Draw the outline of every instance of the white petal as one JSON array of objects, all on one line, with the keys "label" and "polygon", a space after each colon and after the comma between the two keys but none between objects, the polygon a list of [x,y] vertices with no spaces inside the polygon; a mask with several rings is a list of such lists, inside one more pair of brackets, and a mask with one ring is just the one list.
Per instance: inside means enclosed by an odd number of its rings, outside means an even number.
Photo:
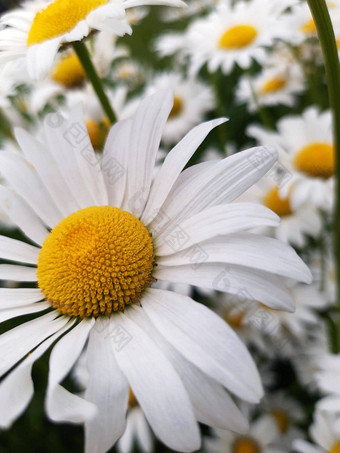
[{"label": "white petal", "polygon": [[161,265],[173,266],[190,264],[197,267],[202,263],[214,262],[219,263],[234,264],[265,271],[311,284],[312,279],[311,272],[291,246],[278,240],[250,233],[240,233],[220,237],[205,241],[191,247],[186,250],[160,258],[156,261]]},{"label": "white petal", "polygon": [[30,77],[34,80],[40,80],[47,76],[52,66],[59,47],[62,39],[61,37],[56,37],[58,38],[48,40],[41,43],[30,46],[27,50],[27,66]]},{"label": "white petal", "polygon": [[44,296],[40,289],[34,288],[0,288],[0,309],[14,308],[40,301],[44,299]]},{"label": "white petal", "polygon": [[[167,255],[187,248],[202,241],[222,235],[226,235],[261,226],[277,226],[279,222],[279,217],[266,207],[253,203],[234,203],[232,204],[220,205],[209,208],[185,220],[177,225],[174,230],[169,232],[168,236],[160,239],[156,236],[154,240],[157,248],[157,255]],[[183,240],[176,242],[176,238],[181,231],[183,235]]]},{"label": "white petal", "polygon": [[37,264],[40,251],[40,248],[35,247],[18,240],[13,239],[5,236],[0,236],[0,258],[12,261],[22,262],[30,264]]},{"label": "white petal", "polygon": [[28,267],[16,265],[10,265],[0,264],[0,280],[22,281],[23,282],[37,282],[37,269],[32,267]]},{"label": "white petal", "polygon": [[88,337],[90,330],[95,322],[92,318],[91,320],[82,321],[60,340],[51,353],[49,368],[49,377],[45,404],[47,415],[54,421],[66,421],[76,423],[83,422],[94,416],[96,409],[93,404],[68,391],[63,387],[60,384],[70,371],[83,349]]},{"label": "white petal", "polygon": [[53,201],[48,194],[45,187],[40,180],[35,170],[19,155],[6,151],[0,152],[0,163],[2,175],[22,198],[28,203],[45,224],[52,228],[63,219],[62,215],[55,205]]},{"label": "white petal", "polygon": [[85,395],[86,400],[90,401],[97,406],[98,411],[96,416],[85,424],[85,453],[105,453],[112,447],[124,432],[126,421],[126,413],[128,405],[129,391],[129,386],[125,377],[122,373],[117,364],[114,353],[111,340],[105,333],[110,326],[110,322],[106,319],[102,320],[98,319],[90,333],[87,351],[87,360],[89,376],[89,381]]},{"label": "white petal", "polygon": [[146,5],[162,5],[176,7],[187,7],[186,3],[180,0],[128,0],[124,2],[124,7],[127,8]]},{"label": "white petal", "polygon": [[[166,234],[168,230],[181,221],[209,207],[234,201],[238,197],[254,184],[270,169],[277,159],[277,153],[273,148],[260,147],[250,149],[233,155],[213,164],[202,166],[194,166],[183,172],[182,177],[178,179],[161,209],[161,214],[165,214],[171,221],[163,234]],[[187,178],[188,173],[192,176]],[[155,219],[157,223],[157,216]]]},{"label": "white petal", "polygon": [[170,152],[167,156],[153,183],[144,213],[141,220],[142,220],[144,224],[148,224],[152,221],[156,214],[158,209],[162,206],[171,189],[180,173],[194,153],[212,129],[228,120],[223,118],[204,123],[197,126],[188,133]]},{"label": "white petal", "polygon": [[63,174],[59,169],[55,161],[46,148],[46,147],[24,130],[17,128],[15,131],[16,138],[25,156],[29,162],[33,164],[51,197],[62,214],[65,217],[80,209],[67,185]]},{"label": "white petal", "polygon": [[115,346],[115,354],[119,365],[126,377],[148,421],[156,436],[164,443],[171,448],[183,452],[198,450],[200,443],[200,436],[189,398],[179,377],[167,359],[141,327],[121,313],[113,317],[111,321],[114,328],[110,335]]},{"label": "white petal", "polygon": [[22,230],[25,235],[37,244],[42,245],[49,233],[39,218],[23,200],[10,190],[0,185],[0,200],[1,208],[16,225]]},{"label": "white petal", "polygon": [[1,335],[0,340],[0,355],[1,359],[0,364],[0,377],[9,370],[9,369],[25,355],[47,338],[65,326],[68,321],[68,318],[64,317],[55,318],[58,316],[57,312],[53,312],[47,314],[14,328]]},{"label": "white petal", "polygon": [[117,123],[111,128],[104,148],[102,164],[102,173],[104,177],[109,199],[109,204],[112,206],[121,207],[124,198],[127,176],[127,169],[130,149],[129,147],[130,137],[132,133],[131,128],[132,120],[122,120]]},{"label": "white petal", "polygon": [[50,304],[46,302],[37,302],[39,303],[30,304],[25,306],[12,308],[10,309],[6,309],[0,310],[0,323],[13,318],[24,315],[29,314],[36,313],[51,308]]},{"label": "white petal", "polygon": [[136,412],[135,417],[136,439],[137,437],[139,447],[144,453],[148,453],[152,451],[153,447],[153,443],[152,434],[150,428],[144,415],[141,409],[138,408],[134,411]]},{"label": "white petal", "polygon": [[255,365],[249,353],[233,330],[220,318],[206,307],[185,296],[166,291],[149,288],[143,300],[143,308],[154,324],[167,340],[171,344],[188,360],[195,364],[202,371],[218,381],[229,390],[241,398],[251,402],[258,402],[263,393],[259,375]]},{"label": "white petal", "polygon": [[243,300],[260,301],[264,304],[272,308],[290,311],[294,311],[295,307],[294,299],[288,289],[284,284],[281,278],[273,274],[254,269],[248,269],[244,267],[235,265],[229,266],[223,264],[203,263],[197,267],[192,265],[164,267],[158,266],[153,274],[155,278],[166,281],[184,283],[196,286],[228,293],[234,295],[235,307]]},{"label": "white petal", "polygon": [[75,321],[69,321],[66,325],[39,346],[0,383],[0,399],[2,403],[0,406],[0,428],[9,428],[12,424],[24,411],[28,405],[34,393],[34,387],[32,377],[31,378],[32,367],[35,361],[40,358],[56,339],[72,326]]},{"label": "white petal", "polygon": [[324,453],[324,451],[310,443],[304,440],[300,439],[295,439],[292,444],[292,446],[296,452],[303,453]]},{"label": "white petal", "polygon": [[140,103],[132,119],[130,142],[130,149],[127,173],[127,189],[124,207],[126,209],[137,217],[139,217],[143,211],[149,194],[157,152],[159,147],[163,129],[172,107],[173,103],[173,95],[172,90],[162,90],[153,95],[147,97]]}]

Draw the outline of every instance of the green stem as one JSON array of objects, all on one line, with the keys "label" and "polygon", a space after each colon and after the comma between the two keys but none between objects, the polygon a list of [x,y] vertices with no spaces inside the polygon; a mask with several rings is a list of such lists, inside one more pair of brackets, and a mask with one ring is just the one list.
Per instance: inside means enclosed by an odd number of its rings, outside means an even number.
[{"label": "green stem", "polygon": [[[219,72],[215,70],[215,73],[210,73],[210,79],[214,95],[215,101],[215,109],[217,117],[222,117],[226,116],[224,108],[222,104],[222,97],[220,91],[220,79]],[[224,153],[228,153],[226,146],[227,142],[226,124],[221,124],[217,129],[221,150]]]},{"label": "green stem", "polygon": [[[340,227],[337,223],[337,219],[340,219],[340,185],[339,181],[340,175],[340,67],[337,47],[333,28],[327,6],[325,0],[307,0],[315,23],[323,54],[324,58],[327,82],[330,106],[332,112],[335,155],[335,174],[336,178],[335,189],[335,204],[333,221],[334,255],[336,274],[336,305],[340,308]],[[340,330],[339,321],[337,325],[338,333]],[[336,352],[340,352],[339,343]]]},{"label": "green stem", "polygon": [[259,100],[256,92],[253,85],[250,74],[247,74],[248,80],[252,95],[254,101],[256,105],[257,112],[264,126],[269,130],[274,130],[275,128],[266,108],[262,105],[261,104]]},{"label": "green stem", "polygon": [[9,139],[14,140],[14,138],[11,125],[5,114],[0,110],[0,129],[4,136]]},{"label": "green stem", "polygon": [[100,79],[92,62],[88,51],[85,44],[81,41],[73,42],[73,47],[86,73],[88,78],[92,85],[95,91],[102,106],[104,111],[112,124],[116,122],[117,120],[116,114],[114,112],[107,96],[104,91],[101,79]]}]

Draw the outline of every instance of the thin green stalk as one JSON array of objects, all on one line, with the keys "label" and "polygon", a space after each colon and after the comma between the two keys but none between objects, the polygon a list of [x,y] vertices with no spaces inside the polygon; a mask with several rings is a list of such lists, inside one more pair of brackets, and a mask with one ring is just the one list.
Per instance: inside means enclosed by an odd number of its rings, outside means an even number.
[{"label": "thin green stalk", "polygon": [[256,105],[257,112],[261,120],[261,121],[266,128],[270,130],[274,130],[275,128],[271,118],[266,108],[262,105],[261,104],[259,100],[256,92],[253,85],[250,74],[247,74],[248,80],[250,87],[253,99]]},{"label": "thin green stalk", "polygon": [[[340,225],[337,223],[340,218],[340,185],[339,181],[340,175],[340,67],[337,46],[333,28],[327,6],[325,0],[307,0],[315,23],[323,54],[324,58],[330,106],[332,111],[335,155],[335,174],[336,178],[335,191],[335,202],[333,226],[334,250],[334,255],[336,274],[336,305],[340,308]],[[338,318],[337,328],[339,334],[340,328],[340,324]],[[336,353],[340,351],[339,341]]]},{"label": "thin green stalk", "polygon": [[11,125],[5,114],[0,110],[0,130],[6,138],[13,140],[14,138]]},{"label": "thin green stalk", "polygon": [[86,73],[86,74],[94,89],[102,106],[104,111],[112,124],[116,122],[117,120],[116,114],[115,114],[108,98],[104,91],[101,79],[100,79],[92,62],[88,51],[85,45],[82,41],[78,41],[73,43],[73,47]]},{"label": "thin green stalk", "polygon": [[[215,71],[215,73],[210,73],[210,79],[214,95],[215,100],[216,112],[217,117],[225,117],[225,110],[222,104],[222,97],[220,91],[220,76],[218,71]],[[222,123],[217,129],[221,150],[222,152],[227,154],[228,152],[226,147],[227,143],[227,138],[226,125]]]}]

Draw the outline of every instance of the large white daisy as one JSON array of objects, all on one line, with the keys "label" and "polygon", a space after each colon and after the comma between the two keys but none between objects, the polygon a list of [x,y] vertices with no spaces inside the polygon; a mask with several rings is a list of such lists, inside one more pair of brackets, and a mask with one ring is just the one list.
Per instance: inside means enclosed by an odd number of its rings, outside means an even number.
[{"label": "large white daisy", "polygon": [[[22,413],[33,395],[32,364],[58,339],[51,355],[45,410],[52,421],[85,422],[86,452],[103,452],[108,450],[124,432],[130,386],[155,434],[170,448],[184,452],[199,449],[200,441],[197,421],[216,427],[244,431],[246,422],[225,389],[250,402],[257,402],[262,394],[260,379],[250,355],[231,328],[208,308],[183,295],[150,287],[155,279],[191,283],[198,286],[223,288],[223,273],[228,269],[229,283],[223,290],[235,294],[245,287],[253,297],[275,307],[291,307],[293,302],[285,287],[281,276],[310,281],[310,272],[293,250],[282,242],[245,232],[255,222],[272,223],[276,215],[258,205],[253,208],[231,202],[270,169],[277,157],[275,150],[263,148],[252,149],[217,162],[207,162],[181,171],[211,129],[222,123],[224,119],[207,122],[194,129],[169,153],[153,181],[154,163],[165,123],[173,105],[173,94],[166,91],[154,95],[142,102],[133,117],[115,124],[109,134],[100,164],[94,154],[79,107],[73,110],[68,121],[55,114],[45,120],[45,142],[40,142],[23,130],[15,131],[24,157],[4,151],[0,153],[1,171],[11,188],[0,187],[0,204],[36,246],[5,237],[0,237],[0,258],[25,264],[0,264],[0,279],[36,283],[36,288],[25,286],[19,289],[1,288],[0,293],[0,321],[27,314],[40,312],[39,316],[3,334],[0,340],[0,376],[6,375],[0,385],[0,425],[7,428]],[[69,392],[61,384],[86,345],[89,380],[84,399]],[[255,165],[251,157],[255,154],[262,160]]]},{"label": "large white daisy", "polygon": [[89,35],[93,30],[108,31],[119,36],[132,33],[125,10],[139,5],[166,4],[172,6],[181,6],[185,4],[180,0],[72,0],[72,3],[68,0],[35,0],[26,3],[19,9],[13,10],[2,17],[1,24],[7,27],[0,31],[0,62],[21,58],[26,58],[29,75],[34,79],[40,79],[47,75],[52,65],[59,48],[64,44],[80,40]]}]

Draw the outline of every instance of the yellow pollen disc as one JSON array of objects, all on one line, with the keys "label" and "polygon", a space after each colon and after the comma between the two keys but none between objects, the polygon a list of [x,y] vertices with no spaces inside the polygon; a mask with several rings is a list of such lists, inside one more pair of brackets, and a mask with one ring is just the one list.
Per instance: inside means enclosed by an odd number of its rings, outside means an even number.
[{"label": "yellow pollen disc", "polygon": [[129,390],[129,395],[128,406],[129,408],[133,408],[139,406],[139,404],[131,388]]},{"label": "yellow pollen disc", "polygon": [[326,143],[316,142],[310,144],[299,150],[295,156],[294,161],[295,168],[299,171],[304,173],[311,177],[330,178],[334,173],[335,159],[333,146]]},{"label": "yellow pollen disc", "polygon": [[279,190],[277,186],[275,186],[265,195],[264,200],[264,205],[273,211],[279,216],[282,217],[287,216],[292,214],[289,197],[285,198],[281,198],[279,194]]},{"label": "yellow pollen disc", "polygon": [[307,35],[312,34],[316,34],[316,28],[314,20],[311,17],[305,24],[300,27],[301,32]]},{"label": "yellow pollen disc", "polygon": [[52,39],[69,32],[80,22],[85,19],[90,12],[95,9],[106,4],[108,0],[55,0],[46,6],[47,7],[38,12],[34,18],[27,40],[27,45],[29,46],[43,42]]},{"label": "yellow pollen disc", "polygon": [[61,60],[59,64],[56,66],[52,75],[52,79],[56,82],[62,85],[67,88],[73,88],[78,87],[82,85],[86,79],[86,75],[82,65],[77,56],[73,54],[71,54]]},{"label": "yellow pollen disc", "polygon": [[224,314],[223,318],[229,325],[231,327],[234,329],[239,329],[242,327],[244,318],[245,317],[245,313],[244,311],[227,309]]},{"label": "yellow pollen disc", "polygon": [[101,123],[91,119],[86,122],[87,129],[92,145],[95,150],[102,150],[106,140],[107,136],[109,130],[111,125],[109,120],[106,116]]},{"label": "yellow pollen disc", "polygon": [[253,26],[247,25],[238,25],[233,27],[232,27],[223,33],[218,42],[219,48],[227,50],[241,49],[250,45],[254,41],[257,36],[258,32]]},{"label": "yellow pollen disc", "polygon": [[275,420],[275,421],[280,432],[280,433],[284,434],[288,431],[289,423],[289,418],[286,412],[282,410],[278,409],[272,409],[271,414]]},{"label": "yellow pollen disc", "polygon": [[336,44],[338,49],[340,49],[340,37],[336,39]]},{"label": "yellow pollen disc", "polygon": [[181,98],[177,96],[175,96],[173,106],[169,116],[169,118],[173,118],[178,116],[179,115],[180,115],[183,110],[183,102]]},{"label": "yellow pollen disc", "polygon": [[232,449],[232,453],[261,453],[260,447],[256,441],[248,437],[239,437],[234,443]]},{"label": "yellow pollen disc", "polygon": [[114,207],[106,206],[82,209],[62,220],[51,232],[44,243],[39,256],[37,274],[39,287],[42,291],[47,301],[64,315],[80,317],[97,317],[101,315],[109,316],[113,311],[123,311],[126,305],[137,303],[144,289],[150,285],[154,261],[153,244],[148,231],[142,223],[131,214]]},{"label": "yellow pollen disc", "polygon": [[337,443],[333,445],[329,451],[329,453],[340,453],[340,442],[337,442]]},{"label": "yellow pollen disc", "polygon": [[269,80],[265,83],[263,85],[260,90],[262,94],[267,94],[271,93],[276,92],[282,89],[286,86],[286,80],[278,77],[279,78],[274,78]]}]

